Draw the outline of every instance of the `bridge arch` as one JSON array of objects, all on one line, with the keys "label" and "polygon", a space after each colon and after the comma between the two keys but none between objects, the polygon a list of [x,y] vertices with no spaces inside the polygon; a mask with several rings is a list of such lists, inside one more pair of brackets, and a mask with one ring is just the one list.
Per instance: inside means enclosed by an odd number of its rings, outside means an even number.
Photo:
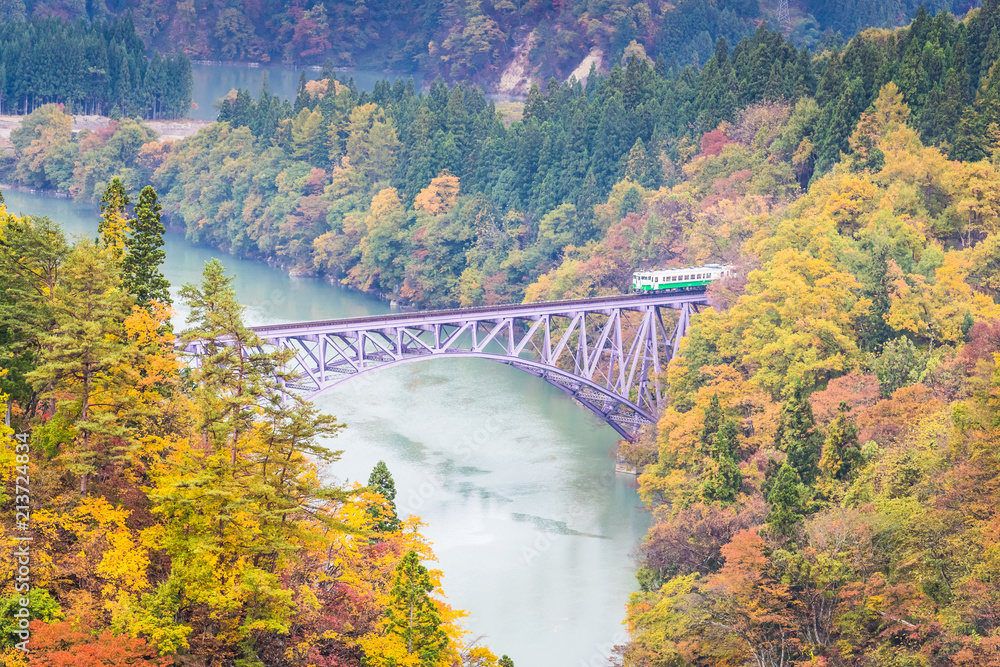
[{"label": "bridge arch", "polygon": [[[545,365],[530,359],[515,359],[503,355],[473,352],[455,352],[447,355],[422,355],[395,360],[345,376],[307,394],[307,398],[314,399],[334,388],[352,381],[359,377],[385,369],[415,362],[420,362],[438,358],[472,358],[488,360],[510,366],[543,380],[573,398],[615,429],[621,437],[631,440],[641,425],[655,422],[656,417],[633,402],[610,391],[595,382],[580,377],[560,368]],[[294,389],[303,389],[295,385]]]},{"label": "bridge arch", "polygon": [[[652,424],[665,406],[665,389],[658,377],[675,355],[689,324],[691,315],[707,302],[703,292],[640,294],[565,301],[518,304],[252,327],[266,346],[293,351],[288,368],[298,379],[285,387],[313,396],[379,368],[428,359],[448,357],[481,358],[507,364],[542,379],[566,393],[594,412],[626,439],[634,440],[643,424]],[[676,323],[669,330],[663,320],[663,310],[677,311]],[[197,356],[201,347],[196,341],[187,350]]]}]

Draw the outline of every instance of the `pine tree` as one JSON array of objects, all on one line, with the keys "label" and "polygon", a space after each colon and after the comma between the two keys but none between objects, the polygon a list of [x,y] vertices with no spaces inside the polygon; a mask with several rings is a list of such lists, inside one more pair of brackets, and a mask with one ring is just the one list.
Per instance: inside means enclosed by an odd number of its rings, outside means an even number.
[{"label": "pine tree", "polygon": [[717,458],[725,458],[723,457],[735,458],[739,445],[739,425],[736,419],[732,418],[728,418],[723,421],[713,439],[712,448],[713,456]]},{"label": "pine tree", "polygon": [[397,565],[394,586],[390,594],[390,603],[386,611],[389,632],[402,638],[406,645],[408,654],[419,656],[420,664],[428,667],[436,665],[447,645],[448,639],[441,626],[442,622],[434,601],[429,594],[434,588],[427,569],[421,564],[417,553],[411,549]]},{"label": "pine tree", "polygon": [[396,491],[393,478],[385,462],[380,460],[373,469],[368,481],[369,490],[379,494],[387,503],[389,507],[388,513],[380,507],[372,506],[368,508],[368,513],[378,519],[375,530],[379,532],[391,532],[397,530],[401,523],[398,518],[394,501],[396,495]]},{"label": "pine tree", "polygon": [[734,503],[742,486],[742,475],[738,465],[732,456],[724,455],[718,458],[702,486],[702,495],[706,503],[719,502],[723,504]]},{"label": "pine tree", "polygon": [[312,99],[306,88],[306,79],[304,71],[300,73],[296,97],[293,108],[293,112],[297,115],[304,109],[312,107]]},{"label": "pine tree", "polygon": [[191,327],[185,331],[182,339],[187,343],[195,343],[202,348],[199,363],[191,372],[193,387],[192,397],[198,409],[197,427],[202,434],[202,447],[230,448],[230,464],[235,466],[244,440],[252,435],[251,426],[256,414],[283,392],[282,382],[292,378],[279,369],[292,357],[288,351],[265,352],[260,338],[243,323],[244,307],[237,301],[232,277],[227,276],[221,262],[215,259],[206,263],[201,285],[185,284],[179,294],[191,310],[186,321]]},{"label": "pine tree", "polygon": [[112,261],[119,262],[124,258],[129,231],[129,220],[127,214],[127,209],[130,199],[120,178],[114,177],[108,184],[101,200],[101,219],[98,226],[101,244],[110,250]]},{"label": "pine tree", "polygon": [[150,186],[146,186],[140,193],[139,201],[134,209],[135,218],[132,227],[132,231],[125,244],[128,251],[122,263],[123,281],[125,289],[136,298],[136,302],[148,309],[150,302],[172,303],[169,291],[169,283],[160,271],[160,266],[165,258],[165,253],[162,249],[165,229],[161,221],[161,206],[158,202],[155,190]]},{"label": "pine tree", "polygon": [[838,415],[828,428],[828,433],[819,465],[821,471],[827,476],[840,480],[846,479],[862,460],[861,452],[858,441],[858,428],[847,418],[848,406],[843,400],[839,406]]},{"label": "pine tree", "polygon": [[801,385],[796,384],[782,406],[775,442],[777,447],[788,454],[788,463],[798,474],[804,483],[810,484],[815,480],[818,473],[818,464],[821,442],[820,436],[816,431],[811,405]]},{"label": "pine tree", "polygon": [[724,413],[719,399],[718,394],[713,394],[707,409],[706,407],[703,423],[703,428],[699,437],[699,441],[704,451],[709,451],[714,441],[715,436],[719,429],[724,418]]},{"label": "pine tree", "polygon": [[37,365],[41,350],[38,337],[52,328],[52,299],[65,258],[69,250],[65,237],[59,226],[47,218],[23,218],[8,216],[3,222],[3,241],[0,245],[0,366],[8,373],[0,375],[0,392],[27,405],[34,393],[23,375]]},{"label": "pine tree", "polygon": [[61,423],[73,432],[73,443],[54,442],[56,446],[66,444],[67,469],[80,476],[80,493],[87,493],[89,475],[98,468],[104,448],[96,446],[97,437],[111,438],[117,435],[114,423],[91,419],[91,410],[95,402],[106,402],[115,392],[115,387],[105,376],[106,371],[121,361],[122,350],[118,342],[130,304],[129,296],[120,288],[120,278],[109,249],[84,241],[73,249],[62,268],[62,279],[56,288],[52,304],[55,326],[52,332],[40,336],[42,350],[39,367],[25,376],[44,397],[52,397],[56,402],[57,414],[53,416],[54,423]]},{"label": "pine tree", "polygon": [[767,501],[771,505],[771,509],[766,519],[772,531],[781,536],[790,537],[794,532],[797,525],[803,521],[801,501],[798,490],[798,476],[793,468],[786,462],[780,469],[767,497]]},{"label": "pine tree", "polygon": [[715,461],[710,467],[709,475],[702,487],[702,494],[707,504],[716,501],[726,504],[734,502],[742,486],[742,475],[735,457],[739,444],[739,426],[736,420],[732,418],[726,418],[718,428],[712,439],[712,448],[711,453]]}]

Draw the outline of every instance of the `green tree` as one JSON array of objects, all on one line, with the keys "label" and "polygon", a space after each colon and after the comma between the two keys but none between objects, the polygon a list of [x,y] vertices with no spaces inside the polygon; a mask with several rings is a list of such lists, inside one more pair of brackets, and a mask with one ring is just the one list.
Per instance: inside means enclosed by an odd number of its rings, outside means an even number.
[{"label": "green tree", "polygon": [[411,549],[397,565],[394,586],[390,594],[391,598],[390,605],[386,610],[386,616],[389,621],[389,632],[401,637],[406,644],[408,653],[418,655],[422,665],[429,667],[437,664],[448,641],[436,606],[429,594],[434,588],[427,570],[420,562],[418,554]]},{"label": "green tree", "polygon": [[849,410],[847,403],[842,401],[839,406],[838,414],[827,430],[827,437],[824,445],[822,458],[819,463],[820,470],[830,477],[840,480],[846,479],[857,465],[863,460],[858,440],[858,427],[848,419],[847,414]]},{"label": "green tree", "polygon": [[108,184],[101,199],[101,219],[98,226],[101,244],[109,249],[111,257],[114,261],[119,262],[124,258],[129,231],[129,220],[127,214],[127,209],[130,199],[120,178],[114,177]]},{"label": "green tree", "polygon": [[702,448],[707,452],[711,449],[715,436],[719,429],[724,418],[724,413],[719,399],[718,394],[713,394],[708,407],[705,411],[702,430],[699,439]]},{"label": "green tree", "polygon": [[62,279],[57,285],[53,301],[54,329],[40,337],[42,351],[39,366],[25,376],[43,396],[55,399],[57,414],[52,418],[55,424],[61,423],[71,427],[72,443],[54,443],[70,447],[65,454],[68,469],[80,477],[80,493],[87,493],[89,475],[96,470],[107,448],[98,446],[97,441],[121,435],[118,425],[107,419],[91,420],[91,410],[95,403],[109,402],[117,393],[117,386],[106,372],[121,361],[123,350],[118,340],[122,332],[122,325],[132,303],[131,297],[121,288],[119,275],[109,249],[84,240],[70,252],[62,269]]},{"label": "green tree", "polygon": [[[727,418],[722,422],[713,438],[711,454],[714,460],[709,469],[708,476],[702,487],[702,494],[707,504],[716,501],[726,504],[734,502],[742,486],[742,475],[735,457],[739,444],[739,426],[736,420],[732,418]],[[713,409],[710,404],[709,411]]]},{"label": "green tree", "polygon": [[714,468],[702,486],[702,495],[707,504],[717,501],[725,505],[734,502],[742,486],[742,475],[736,462],[731,456],[725,455],[719,457]]},{"label": "green tree", "polygon": [[0,380],[0,391],[26,404],[30,401],[34,391],[23,375],[37,364],[41,350],[40,336],[54,327],[52,306],[61,267],[69,251],[64,234],[59,227],[48,218],[20,217],[9,215],[0,219],[0,320],[0,366],[8,371]]},{"label": "green tree", "polygon": [[136,298],[137,303],[146,307],[154,300],[163,303],[172,303],[169,292],[169,283],[160,271],[160,266],[166,257],[163,249],[165,228],[161,221],[161,206],[158,202],[155,190],[149,185],[142,190],[134,212],[135,217],[131,232],[125,243],[128,252],[122,263],[123,281],[126,290]]},{"label": "green tree", "polygon": [[251,425],[257,413],[273,396],[282,394],[282,381],[292,378],[279,370],[290,357],[290,352],[262,352],[263,341],[243,323],[244,307],[237,301],[232,277],[227,276],[221,262],[214,259],[206,263],[201,285],[185,284],[179,293],[191,310],[186,321],[190,326],[182,336],[183,341],[200,347],[199,364],[192,370],[191,379],[195,387],[192,394],[198,408],[197,428],[202,432],[203,446],[230,447],[230,464],[235,466],[242,443],[251,433]]},{"label": "green tree", "polygon": [[806,484],[810,484],[816,479],[818,472],[818,463],[822,441],[820,434],[816,431],[814,418],[811,405],[801,384],[795,384],[782,405],[775,442],[778,449],[787,452],[788,462]]},{"label": "green tree", "polygon": [[916,347],[908,337],[899,337],[885,343],[880,354],[875,363],[875,369],[880,385],[880,391],[883,397],[890,397],[897,389],[914,384],[919,381],[924,370],[925,363]]},{"label": "green tree", "polygon": [[794,468],[785,462],[780,469],[767,497],[767,502],[772,506],[766,518],[771,530],[777,534],[788,538],[794,533],[795,529],[803,520],[801,499],[799,493],[799,477]]},{"label": "green tree", "polygon": [[373,469],[368,481],[369,490],[377,493],[385,499],[389,508],[388,511],[376,506],[369,507],[368,512],[379,519],[375,529],[380,532],[390,532],[398,529],[400,525],[394,501],[396,494],[394,480],[385,462],[380,460]]},{"label": "green tree", "polygon": [[735,458],[739,447],[739,425],[736,419],[732,418],[726,418],[722,423],[713,439],[712,448],[712,453],[715,458]]}]

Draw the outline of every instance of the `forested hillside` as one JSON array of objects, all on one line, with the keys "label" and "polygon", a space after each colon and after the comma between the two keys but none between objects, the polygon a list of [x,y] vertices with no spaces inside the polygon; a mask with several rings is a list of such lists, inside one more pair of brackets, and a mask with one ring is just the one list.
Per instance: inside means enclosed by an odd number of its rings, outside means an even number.
[{"label": "forested hillside", "polygon": [[[413,666],[498,665],[497,657],[466,639],[462,613],[440,600],[440,572],[421,563],[435,559],[417,517],[396,517],[394,480],[383,462],[376,465],[366,487],[327,485],[340,453],[323,444],[345,426],[295,395],[283,395],[285,351],[262,351],[260,338],[244,326],[230,277],[216,259],[206,264],[201,281],[183,286],[179,294],[190,314],[183,327],[171,327],[169,286],[159,269],[164,256],[159,204],[153,188],[143,188],[133,209],[119,180],[107,185],[95,236],[70,243],[50,219],[9,215],[0,200],[0,381],[12,428],[0,424],[0,500],[9,508],[0,524],[0,660],[6,667],[220,665]],[[206,344],[201,363],[193,365],[177,353],[178,339]]]},{"label": "forested hillside", "polygon": [[[248,3],[205,3],[140,0],[9,0],[0,7],[0,21],[35,16],[98,19],[130,12],[146,45],[166,53],[184,53],[196,58],[319,64],[329,57],[335,65],[361,65],[409,71],[416,68],[454,80],[494,85],[518,48],[526,49],[526,65],[536,79],[567,78],[593,50],[605,70],[618,60],[633,40],[651,57],[682,64],[708,61],[718,38],[725,37],[731,44],[752,33],[762,19],[776,25],[775,3],[752,0],[683,0],[677,3],[576,0],[445,0],[441,2],[342,2],[292,3],[282,0]],[[912,0],[853,0],[842,2],[804,0],[792,3],[793,19],[789,26],[798,46],[817,46],[825,31],[830,41],[839,30],[846,38],[869,26],[891,27],[907,23],[921,4]],[[960,14],[979,4],[970,0],[935,0],[927,5],[933,14],[945,9]]]},{"label": "forested hillside", "polygon": [[45,103],[59,103],[70,113],[139,117],[150,119],[186,117],[191,107],[192,75],[190,59],[184,54],[164,58],[156,53],[149,57],[129,18],[90,23],[61,21],[57,19],[33,19],[29,22],[11,21],[0,23],[0,113],[25,115]]},{"label": "forested hillside", "polygon": [[[244,90],[225,104],[218,123],[182,143],[156,143],[147,129],[126,119],[100,132],[71,135],[67,117],[52,106],[39,109],[11,136],[18,151],[14,176],[23,183],[96,199],[110,176],[121,175],[128,184],[151,182],[163,193],[165,209],[192,237],[238,254],[274,258],[296,271],[316,272],[415,306],[471,304],[522,299],[528,286],[569,256],[582,257],[631,211],[647,190],[664,193],[656,224],[679,235],[677,243],[644,250],[643,262],[666,265],[737,258],[739,243],[701,249],[680,231],[692,225],[717,226],[721,212],[714,206],[725,190],[757,196],[762,213],[786,204],[848,152],[852,130],[885,83],[895,82],[910,110],[909,122],[927,145],[938,145],[948,158],[975,161],[993,153],[1000,70],[991,66],[1000,50],[997,28],[1000,11],[994,3],[960,23],[944,12],[933,18],[922,11],[908,28],[897,31],[870,30],[852,40],[841,53],[830,49],[818,55],[794,48],[781,35],[762,27],[731,50],[722,39],[704,68],[665,69],[638,56],[587,86],[554,83],[528,97],[522,120],[508,124],[478,89],[436,82],[425,96],[399,81],[360,94],[329,79],[303,85],[293,108],[264,90],[256,101]],[[950,242],[968,242],[976,217],[949,212],[944,219]],[[698,157],[723,153],[726,167],[702,173]],[[599,289],[625,290],[633,264],[610,284]],[[882,153],[872,146],[867,168],[878,168]]]},{"label": "forested hillside", "polygon": [[[736,266],[733,277],[709,289],[713,307],[697,315],[679,356],[659,379],[671,399],[657,426],[619,452],[640,469],[639,490],[654,516],[640,551],[639,589],[628,604],[629,641],[617,655],[629,667],[696,664],[915,667],[1000,665],[1000,459],[997,455],[1000,324],[1000,6],[994,0],[962,19],[919,11],[906,29],[868,29],[840,47],[809,52],[763,26],[733,47],[720,38],[703,67],[671,67],[632,48],[627,64],[581,85],[554,82],[528,96],[522,119],[505,116],[475,87],[435,82],[425,95],[400,80],[363,94],[330,78],[303,84],[294,103],[241,90],[225,101],[218,122],[181,142],[157,142],[144,124],[126,119],[99,133],[71,134],[67,115],[53,104],[35,110],[12,137],[18,154],[7,165],[17,180],[97,200],[110,176],[120,175],[130,190],[151,181],[163,195],[165,212],[193,238],[423,307],[621,294],[636,268],[684,266],[719,260]],[[311,616],[314,599],[292,587],[312,540],[270,518],[271,468],[255,467],[267,446],[291,446],[263,404],[248,425],[211,391],[153,393],[140,407],[186,411],[155,422],[165,430],[120,441],[113,428],[130,429],[131,403],[98,420],[78,382],[57,393],[55,371],[78,360],[53,330],[35,339],[33,369],[22,369],[6,357],[8,390],[30,404],[32,393],[66,407],[47,411],[38,451],[64,452],[63,498],[131,476],[101,477],[101,466],[119,466],[122,441],[136,442],[134,461],[149,449],[166,461],[128,474],[141,477],[143,536],[162,537],[163,552],[149,557],[148,597],[112,579],[103,559],[80,577],[109,620],[148,641],[228,641],[234,656],[248,633],[280,647],[293,630],[335,636],[361,589],[387,609],[387,576],[419,576],[401,541],[391,565],[344,579],[352,589],[334,601],[308,590],[335,611]],[[234,612],[217,587],[198,598],[199,572],[184,557],[198,545],[188,532],[212,521],[187,511],[185,475],[223,480],[234,452],[247,463],[249,521],[260,521],[261,534],[304,545],[295,555],[203,528],[213,549],[230,536],[258,579],[234,579],[265,591],[266,620],[244,597]],[[141,353],[167,355],[151,368],[175,378],[162,319],[146,326]],[[187,287],[199,336],[213,326],[203,302],[225,279],[210,270],[202,287]],[[99,251],[84,242],[66,254],[68,282],[94,273]],[[368,633],[397,634],[396,616],[387,612],[329,652],[362,647]],[[303,466],[296,493],[340,503],[345,489],[320,489]],[[115,387],[145,386],[126,374],[145,367],[142,357],[106,371]],[[136,359],[128,335],[97,337],[120,360]],[[53,536],[66,568],[85,566]],[[334,548],[361,547],[349,531],[336,534]],[[260,562],[280,563],[289,578],[278,581]],[[229,635],[207,620],[222,609]],[[87,508],[78,538],[101,513]],[[30,302],[50,308],[44,283]],[[83,407],[71,439],[66,415]],[[335,426],[303,412],[308,428]],[[206,414],[232,426],[215,433]],[[446,635],[451,613],[436,605]],[[37,320],[16,313],[9,327]],[[362,516],[370,532],[384,522]]]},{"label": "forested hillside", "polygon": [[[776,210],[761,192],[747,198],[725,186],[728,160],[745,150],[757,155],[740,180],[751,183],[766,173],[769,136],[758,132],[753,149],[730,145],[695,160],[699,172],[715,174],[711,209],[719,212],[716,225],[695,237],[711,255],[715,244],[739,248],[743,276],[713,290],[721,310],[701,313],[667,374],[670,404],[650,438],[622,450],[641,470],[639,491],[654,512],[654,524],[641,548],[640,586],[629,607],[630,642],[618,650],[629,667],[675,664],[1000,665],[997,556],[1000,458],[997,449],[996,391],[1000,309],[997,305],[998,171],[991,161],[957,163],[922,142],[908,121],[913,117],[894,84],[888,83],[850,137],[851,152],[832,172],[814,181],[806,195]],[[544,298],[595,284],[589,268],[607,261],[599,248],[570,260],[542,279],[531,293]],[[662,195],[648,193],[634,223],[655,217]]]}]

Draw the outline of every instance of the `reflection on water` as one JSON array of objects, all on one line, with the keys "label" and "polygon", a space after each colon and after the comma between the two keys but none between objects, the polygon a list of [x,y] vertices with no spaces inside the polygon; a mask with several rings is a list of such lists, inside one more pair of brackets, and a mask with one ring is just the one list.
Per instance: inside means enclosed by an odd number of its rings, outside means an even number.
[{"label": "reflection on water", "polygon": [[[248,89],[256,100],[266,71],[271,92],[294,103],[300,77],[304,71],[307,80],[320,79],[321,71],[315,68],[287,67],[273,64],[253,66],[234,64],[193,64],[193,84],[192,97],[196,106],[191,109],[190,117],[199,120],[214,120],[218,117],[217,101],[234,89]],[[337,70],[337,78],[345,83],[352,77],[359,90],[371,91],[377,81],[386,79],[393,80],[400,78],[406,81],[412,76],[418,91],[424,81],[419,73],[410,74],[360,69]]]},{"label": "reflection on water", "polygon": [[[613,473],[614,431],[556,389],[511,367],[479,359],[446,359],[406,364],[359,377],[322,395],[316,402],[348,424],[347,430],[330,445],[345,452],[328,473],[340,482],[365,482],[376,461],[384,459],[395,477],[400,513],[421,515],[440,561],[444,590],[453,605],[470,611],[469,627],[486,635],[485,641],[496,653],[507,653],[519,667],[602,665],[612,645],[621,642],[624,605],[635,584],[630,554],[649,525],[634,488],[635,478]],[[236,287],[251,324],[377,314],[389,311],[386,303],[314,279],[294,279],[267,265],[223,255],[219,258],[237,278]],[[96,234],[97,209],[74,202],[5,191],[9,209],[53,217],[71,234]],[[168,235],[165,274],[174,286],[198,280],[205,261],[219,252],[187,243],[179,235]]]}]

